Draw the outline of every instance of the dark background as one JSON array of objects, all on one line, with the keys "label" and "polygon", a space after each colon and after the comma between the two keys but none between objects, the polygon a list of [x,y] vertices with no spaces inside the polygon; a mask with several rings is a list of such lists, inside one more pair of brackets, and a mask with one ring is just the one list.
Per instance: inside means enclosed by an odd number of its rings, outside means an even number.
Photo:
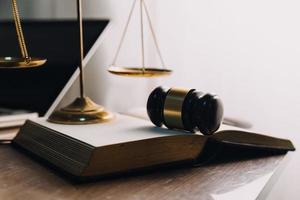
[{"label": "dark background", "polygon": [[[78,25],[75,20],[71,21],[24,21],[22,24],[29,54],[32,57],[40,57],[49,59],[43,67],[28,69],[0,69],[0,107],[19,109],[24,109],[37,112],[41,115],[44,115],[62,89],[76,69],[78,65],[79,56]],[[13,22],[0,22],[0,57],[15,56],[20,57],[20,51]],[[107,25],[108,21],[102,20],[89,20],[84,22],[84,52],[87,53]]]}]

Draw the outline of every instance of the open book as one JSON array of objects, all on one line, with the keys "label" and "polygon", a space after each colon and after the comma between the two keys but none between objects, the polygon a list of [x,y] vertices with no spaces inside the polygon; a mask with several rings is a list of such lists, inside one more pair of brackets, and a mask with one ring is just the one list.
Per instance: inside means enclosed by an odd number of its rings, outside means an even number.
[{"label": "open book", "polygon": [[206,136],[154,127],[150,121],[145,120],[123,115],[117,115],[115,120],[106,124],[83,125],[73,126],[48,123],[45,119],[28,120],[17,135],[13,142],[15,146],[20,147],[25,150],[67,173],[78,178],[101,176],[138,170],[158,167],[166,164],[183,163],[197,163],[200,159],[209,143],[220,144],[239,145],[243,145],[249,148],[258,148],[275,151],[283,151],[294,150],[292,143],[288,140],[284,140],[255,134],[251,134],[236,128],[223,125],[215,135],[211,136]]}]

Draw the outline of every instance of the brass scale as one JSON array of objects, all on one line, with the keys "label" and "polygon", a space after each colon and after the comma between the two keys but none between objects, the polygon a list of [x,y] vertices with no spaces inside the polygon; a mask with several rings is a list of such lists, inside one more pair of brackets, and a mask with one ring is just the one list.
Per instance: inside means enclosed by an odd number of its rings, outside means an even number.
[{"label": "brass scale", "polygon": [[[173,72],[165,68],[165,64],[156,37],[145,0],[134,0],[119,44],[111,66],[109,66],[108,71],[113,74],[121,76],[138,77],[157,77],[169,75]],[[114,115],[108,111],[107,111],[101,106],[93,102],[89,97],[85,96],[84,91],[83,54],[84,56],[83,47],[83,39],[82,0],[77,0],[77,19],[79,27],[80,57],[79,67],[80,73],[79,80],[80,78],[80,97],[76,98],[71,104],[64,108],[53,112],[47,120],[53,123],[66,124],[86,124],[101,123],[109,121],[113,119]],[[135,67],[125,67],[116,64],[122,46],[127,33],[130,22],[132,20],[132,16],[136,6],[139,6],[140,14],[141,57],[141,66]],[[17,0],[12,0],[12,11],[20,49],[22,57],[4,57],[0,58],[0,68],[15,68],[24,69],[28,68],[39,67],[46,63],[46,58],[36,58],[30,56],[27,50],[25,38],[23,32],[19,13],[17,4]],[[148,21],[157,52],[163,68],[145,67],[145,55],[144,32],[144,16]]]}]

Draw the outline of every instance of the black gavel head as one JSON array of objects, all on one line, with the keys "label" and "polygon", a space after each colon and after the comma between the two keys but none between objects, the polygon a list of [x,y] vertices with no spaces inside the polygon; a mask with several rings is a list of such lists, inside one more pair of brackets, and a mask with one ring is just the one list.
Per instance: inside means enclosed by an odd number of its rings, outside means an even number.
[{"label": "black gavel head", "polygon": [[160,127],[163,125],[170,129],[177,129],[189,131],[194,132],[199,130],[202,134],[207,135],[213,134],[220,126],[222,122],[223,116],[223,105],[220,99],[217,95],[207,94],[191,89],[190,90],[179,88],[174,88],[168,89],[161,87],[157,87],[150,95],[148,99],[147,105],[147,109],[148,115],[150,119],[156,126]]}]

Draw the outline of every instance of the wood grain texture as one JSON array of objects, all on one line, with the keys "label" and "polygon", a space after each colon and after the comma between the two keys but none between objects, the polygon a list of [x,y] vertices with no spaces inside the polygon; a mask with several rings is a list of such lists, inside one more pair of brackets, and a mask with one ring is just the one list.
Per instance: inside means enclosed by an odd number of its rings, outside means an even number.
[{"label": "wood grain texture", "polygon": [[139,199],[155,200],[160,199],[167,199],[178,200],[185,199],[190,200],[195,199],[200,200],[213,199],[211,195],[225,193],[250,183],[255,180],[273,171],[281,161],[284,156],[273,156],[261,158],[257,158],[234,162],[227,162],[191,168],[182,168],[178,169],[162,170],[145,174],[139,174],[128,176],[121,176],[117,178],[101,180],[93,183],[75,184],[60,176],[54,171],[30,158],[8,145],[0,145],[0,199],[22,199],[39,200],[66,199],[68,200],[87,199],[91,200],[96,199],[128,199],[132,200]]}]

